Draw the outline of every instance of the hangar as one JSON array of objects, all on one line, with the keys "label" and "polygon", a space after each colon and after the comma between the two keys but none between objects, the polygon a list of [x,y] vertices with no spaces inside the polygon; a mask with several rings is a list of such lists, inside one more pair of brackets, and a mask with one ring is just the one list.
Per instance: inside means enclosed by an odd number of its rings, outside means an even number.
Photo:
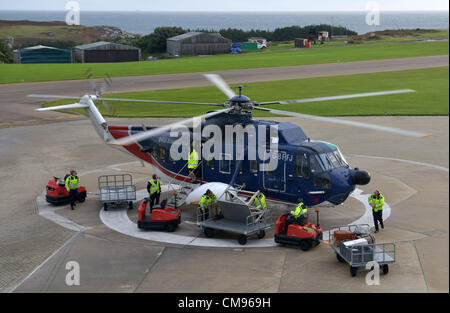
[{"label": "hangar", "polygon": [[99,42],[76,46],[74,49],[74,58],[75,62],[84,63],[95,63],[118,62],[122,62],[139,61],[140,59],[141,53],[140,49],[136,47],[120,44],[101,41]]},{"label": "hangar", "polygon": [[232,41],[224,37],[217,33],[190,32],[167,39],[167,52],[173,55],[209,55],[229,53],[231,50]]},{"label": "hangar", "polygon": [[25,48],[14,51],[14,54],[16,63],[26,64],[37,63],[72,63],[72,54],[71,50],[66,49],[62,49],[40,45],[36,46]]}]

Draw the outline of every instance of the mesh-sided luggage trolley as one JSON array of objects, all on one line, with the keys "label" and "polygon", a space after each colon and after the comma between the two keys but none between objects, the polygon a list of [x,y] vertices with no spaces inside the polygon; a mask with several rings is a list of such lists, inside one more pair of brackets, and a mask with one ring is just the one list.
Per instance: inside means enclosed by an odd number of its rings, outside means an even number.
[{"label": "mesh-sided luggage trolley", "polygon": [[[385,275],[389,272],[389,264],[393,264],[396,260],[396,249],[395,244],[391,242],[383,243],[368,243],[368,239],[373,238],[369,233],[370,225],[362,224],[360,225],[351,225],[335,227],[329,230],[329,244],[336,254],[338,261],[349,264],[351,276],[356,276],[358,268],[362,267],[366,268],[367,263],[374,261],[376,261]],[[338,243],[333,240],[334,231],[343,230],[352,232],[357,235],[357,239],[353,240],[345,240]]]},{"label": "mesh-sided luggage trolley", "polygon": [[119,174],[117,175],[105,175],[99,176],[98,181],[98,186],[99,190],[100,200],[103,204],[105,212],[108,208],[110,205],[116,206],[120,206],[128,203],[129,210],[133,208],[133,201],[136,200],[136,188],[133,184],[132,176],[129,174]]}]

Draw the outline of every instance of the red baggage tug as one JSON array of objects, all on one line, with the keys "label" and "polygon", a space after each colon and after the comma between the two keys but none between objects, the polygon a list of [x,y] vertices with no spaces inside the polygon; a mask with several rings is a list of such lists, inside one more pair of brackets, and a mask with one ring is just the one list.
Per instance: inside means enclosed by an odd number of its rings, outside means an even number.
[{"label": "red baggage tug", "polygon": [[[67,190],[65,186],[65,181],[61,180],[57,177],[55,177],[49,181],[46,186],[46,201],[52,204],[56,205],[69,204],[70,200],[69,192]],[[80,186],[78,189],[77,202],[84,202],[86,198],[87,194],[86,188],[84,186]]]},{"label": "red baggage tug", "polygon": [[146,230],[165,230],[169,232],[175,231],[178,226],[181,222],[181,210],[173,208],[165,205],[166,201],[161,202],[161,206],[157,205],[154,206],[149,215],[147,215],[147,207],[149,202],[149,198],[145,198],[139,207],[138,212],[138,219],[137,224],[138,228]]},{"label": "red baggage tug", "polygon": [[323,236],[322,228],[309,222],[307,222],[302,226],[298,224],[290,224],[286,230],[286,221],[289,214],[282,214],[278,219],[276,223],[275,236],[275,242],[282,244],[299,245],[302,250],[305,251],[309,250],[309,249],[318,245]]}]

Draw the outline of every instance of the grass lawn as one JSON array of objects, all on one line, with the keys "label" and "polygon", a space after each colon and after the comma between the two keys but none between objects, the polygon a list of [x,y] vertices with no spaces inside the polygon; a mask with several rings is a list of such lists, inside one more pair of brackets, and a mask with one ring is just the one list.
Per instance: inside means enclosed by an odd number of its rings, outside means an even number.
[{"label": "grass lawn", "polygon": [[[387,43],[422,40],[449,38],[449,29],[439,29],[437,30],[430,30],[429,32],[423,31],[406,30],[402,31],[392,31],[391,33],[387,31],[381,32],[376,32],[373,34],[378,34],[376,39],[365,39],[361,38],[357,40],[351,39],[354,37],[345,38],[341,38],[326,42],[322,46],[319,42],[315,45],[310,46],[313,48],[318,48],[338,46],[342,46],[358,44],[374,44]],[[276,43],[266,49],[266,52],[290,49],[295,49],[294,42],[295,41]]]},{"label": "grass lawn", "polygon": [[[377,115],[449,115],[449,67],[438,68],[352,75],[254,83],[248,83],[243,93],[255,101],[285,100],[338,95],[399,89],[414,89],[415,93],[309,103],[280,105],[272,105],[268,107],[284,110],[324,116],[354,116]],[[189,117],[202,114],[210,110],[215,110],[219,108],[201,105],[168,104],[109,102],[118,117]],[[139,99],[149,99],[183,101],[196,101],[216,103],[222,103],[226,100],[224,95],[214,87],[199,87],[192,88],[165,90],[109,95],[108,97],[117,97]],[[63,100],[49,103],[45,106],[71,103],[71,101]],[[254,116],[273,116],[267,113],[254,110]],[[101,113],[108,115],[104,109],[100,106]]]},{"label": "grass lawn", "polygon": [[351,46],[335,48],[297,49],[286,51],[278,51],[270,53],[251,53],[239,55],[224,55],[205,57],[182,58],[178,59],[140,62],[81,64],[0,64],[0,83],[8,83],[84,79],[86,70],[91,68],[95,77],[103,77],[107,74],[112,77],[146,75],[225,70],[237,69],[288,66],[342,62],[399,58],[436,55],[445,55],[449,53],[448,42],[428,42],[426,43],[418,43],[390,44]]},{"label": "grass lawn", "polygon": [[[3,26],[0,28],[2,33],[1,36],[2,38],[6,38],[10,36],[16,38],[24,37],[26,38],[45,37],[49,37],[53,40],[63,40],[70,36],[71,32],[77,31],[77,29],[66,25],[64,26],[50,26],[28,25],[15,25],[13,26]],[[53,36],[44,36],[44,35],[52,32]]]}]

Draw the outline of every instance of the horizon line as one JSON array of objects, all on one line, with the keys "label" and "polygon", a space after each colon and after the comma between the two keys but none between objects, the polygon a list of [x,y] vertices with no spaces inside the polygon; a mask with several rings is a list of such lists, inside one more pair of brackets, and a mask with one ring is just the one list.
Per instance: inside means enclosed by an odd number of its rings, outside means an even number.
[{"label": "horizon line", "polygon": [[[342,9],[338,10],[249,10],[191,10],[177,10],[179,11],[171,10],[142,10],[138,9],[132,10],[124,10],[119,9],[115,10],[80,10],[86,12],[136,12],[175,13],[241,13],[307,13],[315,13],[338,12],[338,13],[345,12],[367,12],[367,10],[359,10],[355,9],[351,10],[346,10]],[[449,12],[449,9],[406,9],[404,10],[381,10],[381,12]],[[6,12],[11,11],[34,12],[65,12],[68,10],[42,9],[1,9],[0,11]]]}]

